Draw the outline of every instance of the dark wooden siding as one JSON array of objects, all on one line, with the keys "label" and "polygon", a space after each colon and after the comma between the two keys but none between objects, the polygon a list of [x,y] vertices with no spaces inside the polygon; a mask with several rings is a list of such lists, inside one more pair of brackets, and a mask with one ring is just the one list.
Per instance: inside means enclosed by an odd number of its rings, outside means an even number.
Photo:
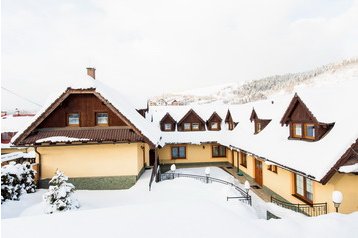
[{"label": "dark wooden siding", "polygon": [[193,113],[191,113],[179,124],[178,125],[178,131],[184,131],[184,123],[199,123],[199,131],[205,131],[205,124],[198,116]]},{"label": "dark wooden siding", "polygon": [[166,124],[170,123],[172,127],[172,130],[170,131],[175,131],[176,122],[169,116],[167,115],[161,120],[160,125],[160,127],[162,131],[165,131],[165,124]]},{"label": "dark wooden siding", "polygon": [[[221,130],[221,125],[222,119],[215,113],[214,113],[211,118],[207,121],[207,126],[208,130]],[[218,124],[218,129],[212,129],[211,126],[211,122],[217,122]]]},{"label": "dark wooden siding", "polygon": [[108,113],[109,121],[109,126],[127,126],[127,124],[123,121],[113,112],[99,99],[95,95],[91,94],[72,94],[67,97],[61,104],[58,108],[57,108],[40,124],[38,128],[50,128],[67,127],[67,115],[70,113],[80,113],[80,127],[92,127],[96,126],[96,113],[101,112]]},{"label": "dark wooden siding", "polygon": [[292,122],[303,123],[303,122],[308,123],[313,123],[314,121],[311,117],[309,113],[307,111],[300,103],[296,103],[296,104],[293,110],[290,118]]}]

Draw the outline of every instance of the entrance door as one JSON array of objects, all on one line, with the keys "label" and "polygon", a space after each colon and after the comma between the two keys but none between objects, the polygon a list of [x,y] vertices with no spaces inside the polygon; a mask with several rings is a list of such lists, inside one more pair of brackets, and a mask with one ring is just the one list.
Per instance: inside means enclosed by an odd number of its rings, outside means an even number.
[{"label": "entrance door", "polygon": [[149,160],[150,166],[154,166],[155,160],[155,150],[154,149],[150,149],[149,152]]},{"label": "entrance door", "polygon": [[262,166],[262,162],[258,160],[255,159],[255,179],[256,183],[260,185],[261,187],[263,184],[263,177]]}]

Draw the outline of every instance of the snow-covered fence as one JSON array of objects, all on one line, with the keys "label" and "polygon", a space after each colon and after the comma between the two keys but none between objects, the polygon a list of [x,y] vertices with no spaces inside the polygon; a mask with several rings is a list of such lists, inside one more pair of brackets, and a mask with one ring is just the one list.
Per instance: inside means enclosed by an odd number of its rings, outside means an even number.
[{"label": "snow-covered fence", "polygon": [[251,196],[247,193],[249,192],[245,191],[233,183],[220,179],[207,176],[195,175],[191,174],[175,173],[169,172],[171,173],[165,173],[160,175],[160,179],[161,181],[174,179],[175,178],[183,177],[196,179],[205,183],[210,183],[215,182],[223,184],[234,187],[234,189],[238,191],[241,195],[242,196],[232,197],[227,197],[227,200],[232,199],[237,199],[250,205],[251,206],[252,205],[252,201]]},{"label": "snow-covered fence", "polygon": [[271,196],[271,202],[277,205],[287,209],[293,210],[293,211],[301,213],[307,216],[317,216],[325,214],[327,214],[327,203],[323,203],[305,204],[296,204],[285,202]]}]

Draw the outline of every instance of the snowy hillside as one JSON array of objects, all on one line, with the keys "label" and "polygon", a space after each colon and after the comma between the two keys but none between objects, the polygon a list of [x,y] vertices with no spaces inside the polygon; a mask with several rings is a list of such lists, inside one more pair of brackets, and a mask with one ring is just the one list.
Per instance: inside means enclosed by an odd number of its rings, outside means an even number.
[{"label": "snowy hillside", "polygon": [[210,103],[216,101],[222,101],[227,104],[240,104],[268,98],[269,97],[276,94],[281,94],[292,93],[297,86],[303,87],[302,86],[314,84],[318,81],[329,81],[335,78],[350,78],[354,77],[358,78],[358,58],[352,58],[354,59],[345,60],[341,62],[325,65],[309,71],[298,73],[291,73],[283,75],[275,75],[256,80],[246,82],[242,84],[241,83],[221,85],[175,93],[164,94],[164,95],[155,97],[149,100],[150,105],[178,105],[199,104]]}]

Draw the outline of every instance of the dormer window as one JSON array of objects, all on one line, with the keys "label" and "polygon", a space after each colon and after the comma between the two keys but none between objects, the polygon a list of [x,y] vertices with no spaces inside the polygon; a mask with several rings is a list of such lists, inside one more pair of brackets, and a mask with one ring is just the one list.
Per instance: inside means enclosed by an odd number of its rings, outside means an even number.
[{"label": "dormer window", "polygon": [[68,115],[67,122],[68,126],[79,126],[80,124],[80,114],[78,113],[69,113]]},{"label": "dormer window", "polygon": [[99,126],[108,126],[108,113],[96,113],[96,125]]},{"label": "dormer window", "polygon": [[199,130],[199,123],[192,123],[192,130]]},{"label": "dormer window", "polygon": [[294,138],[313,139],[314,141],[315,137],[315,125],[311,123],[292,123],[292,137]]},{"label": "dormer window", "polygon": [[306,124],[304,125],[305,133],[305,137],[311,139],[315,139],[315,128],[314,124]]},{"label": "dormer window", "polygon": [[292,136],[296,138],[302,138],[303,133],[302,132],[302,124],[300,123],[293,123],[292,126]]},{"label": "dormer window", "polygon": [[214,130],[218,130],[219,129],[219,125],[218,122],[211,122],[211,129]]},{"label": "dormer window", "polygon": [[188,130],[187,131],[191,130],[191,123],[184,123],[184,130]]},{"label": "dormer window", "polygon": [[167,131],[171,131],[172,129],[172,124],[168,123],[165,123],[164,126],[164,130]]}]

